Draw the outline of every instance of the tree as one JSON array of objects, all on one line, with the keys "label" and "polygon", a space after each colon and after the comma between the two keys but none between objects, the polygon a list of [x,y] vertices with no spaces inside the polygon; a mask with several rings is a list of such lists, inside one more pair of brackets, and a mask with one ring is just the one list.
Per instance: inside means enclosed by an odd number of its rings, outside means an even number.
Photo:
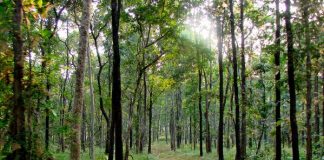
[{"label": "tree", "polygon": [[224,128],[224,111],[225,105],[223,101],[224,101],[223,84],[223,45],[223,31],[222,25],[221,18],[222,17],[218,16],[216,18],[217,37],[218,35],[217,43],[218,55],[219,75],[219,118],[219,124],[218,129],[219,133],[218,140],[218,147],[217,145],[218,151],[218,156],[219,160],[224,160],[223,146]]},{"label": "tree", "polygon": [[288,81],[290,100],[290,120],[291,130],[292,146],[293,160],[299,160],[298,136],[298,130],[296,118],[296,98],[295,83],[294,62],[294,54],[293,41],[293,37],[291,21],[291,17],[290,8],[291,4],[290,0],[285,0],[286,9],[285,14],[286,33],[288,34],[286,35],[287,41],[287,45],[288,65]]},{"label": "tree", "polygon": [[311,74],[312,70],[311,68],[310,45],[310,40],[309,19],[309,1],[305,0],[303,0],[302,3],[303,11],[303,15],[305,39],[305,43],[306,49],[305,47],[306,55],[306,76],[307,82],[306,86],[307,90],[306,97],[306,160],[311,160],[312,158],[312,142],[311,123],[311,112],[312,94],[311,96],[312,89],[311,78],[312,78]]},{"label": "tree", "polygon": [[201,71],[202,72],[200,68],[198,70],[198,80],[199,78],[198,85],[198,92],[199,96],[198,100],[199,116],[199,138],[200,146],[199,144],[200,153],[200,157],[204,156],[203,155],[203,129],[201,128],[203,128],[202,124],[203,126],[202,117],[202,101],[201,103],[202,99],[201,91],[202,79],[202,75]]},{"label": "tree", "polygon": [[13,92],[14,98],[13,96],[13,101],[14,101],[12,110],[13,118],[10,123],[10,130],[9,132],[13,139],[13,144],[14,146],[12,154],[8,155],[7,159],[25,159],[27,150],[26,146],[25,127],[25,111],[26,109],[24,101],[23,92],[24,88],[23,86],[24,66],[24,62],[23,43],[22,30],[21,28],[23,15],[23,11],[22,0],[14,0],[15,4],[13,20],[12,19],[13,26],[12,30],[13,36],[12,42],[14,54],[14,73]]},{"label": "tree", "polygon": [[[112,13],[111,11],[112,21],[112,25],[113,47],[113,59],[112,80],[112,113],[112,127],[115,128],[110,131],[115,133],[114,134],[116,135],[111,137],[115,143],[115,159],[122,160],[123,158],[123,153],[122,132],[122,118],[121,97],[121,89],[120,68],[120,61],[119,42],[119,38],[118,34],[119,30],[119,23],[121,4],[121,0],[111,0],[111,5]],[[114,153],[109,153],[110,155]],[[112,146],[109,147],[113,147],[113,144]]]},{"label": "tree", "polygon": [[94,121],[95,115],[95,108],[94,95],[93,82],[92,75],[91,58],[89,48],[89,46],[87,50],[88,68],[88,73],[90,84],[90,130],[90,136],[89,134],[90,144],[89,149],[90,155],[90,159],[93,160],[95,159],[94,152],[94,141],[95,143],[94,136],[94,131],[95,119]]},{"label": "tree", "polygon": [[245,43],[244,24],[244,0],[240,0],[240,22],[241,40],[241,82],[241,86],[242,110],[242,117],[241,136],[241,153],[242,159],[245,159],[246,157],[246,145],[247,141],[246,128],[246,107],[247,103],[246,96],[246,85],[245,66]]},{"label": "tree", "polygon": [[274,57],[275,59],[275,103],[276,107],[275,111],[276,131],[275,154],[276,152],[275,159],[277,160],[281,160],[281,114],[280,108],[281,104],[281,99],[280,82],[280,40],[281,42],[280,30],[281,28],[280,23],[281,17],[280,19],[279,4],[279,0],[277,0],[275,1],[276,9],[276,25],[275,38],[275,42],[276,48]]},{"label": "tree", "polygon": [[91,0],[83,0],[82,3],[82,8],[83,8],[80,26],[79,32],[80,32],[79,42],[77,67],[75,73],[76,80],[75,83],[75,92],[74,90],[75,95],[73,100],[73,104],[72,115],[74,119],[72,125],[71,142],[70,155],[70,159],[75,160],[79,160],[80,158],[80,131],[81,115],[83,106],[84,86],[84,79],[85,61],[87,52],[88,44],[88,32],[90,24],[90,14]]},{"label": "tree", "polygon": [[233,83],[234,95],[235,111],[235,134],[236,140],[235,138],[236,144],[236,160],[240,160],[241,158],[241,150],[240,143],[241,145],[240,138],[241,140],[240,131],[240,113],[239,102],[238,91],[237,68],[237,57],[235,40],[235,23],[234,18],[235,20],[233,9],[233,0],[229,0],[230,6],[229,4],[230,10],[230,20],[231,36],[232,50],[233,56],[232,54],[233,60]]}]

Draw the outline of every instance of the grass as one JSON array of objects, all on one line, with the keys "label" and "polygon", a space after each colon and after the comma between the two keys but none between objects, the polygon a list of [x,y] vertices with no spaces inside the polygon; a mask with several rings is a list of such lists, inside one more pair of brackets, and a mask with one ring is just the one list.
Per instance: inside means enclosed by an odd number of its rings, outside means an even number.
[{"label": "grass", "polygon": [[[189,145],[182,145],[181,148],[174,151],[170,151],[170,144],[165,144],[167,143],[161,141],[159,142],[155,142],[152,146],[152,154],[147,154],[147,148],[145,148],[142,154],[138,154],[133,151],[130,152],[129,160],[213,160],[217,159],[217,153],[216,148],[212,148],[212,153],[207,154],[204,149],[204,156],[202,157],[199,156],[199,151],[198,144],[195,150]],[[258,154],[255,154],[255,148],[249,148],[247,152],[249,156],[247,159],[252,160],[270,160],[274,159],[274,154],[273,147],[267,144],[266,147],[263,146]],[[226,160],[235,160],[235,147],[229,149],[224,148],[224,155]],[[96,148],[95,151],[95,156],[96,160],[106,160],[106,156],[104,153],[104,149]],[[59,160],[64,160],[69,159],[69,154],[68,150],[64,153],[54,153],[53,155],[54,159]],[[282,158],[284,160],[292,160],[291,153],[291,148],[283,147]],[[81,158],[83,160],[89,160],[89,153],[90,152],[86,151],[82,153]],[[300,147],[300,159],[303,160],[305,156],[304,148]]]}]

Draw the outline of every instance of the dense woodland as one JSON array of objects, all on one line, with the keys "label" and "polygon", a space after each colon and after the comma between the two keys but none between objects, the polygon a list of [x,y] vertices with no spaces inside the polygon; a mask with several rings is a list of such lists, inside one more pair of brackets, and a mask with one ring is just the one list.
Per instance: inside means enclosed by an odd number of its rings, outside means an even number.
[{"label": "dense woodland", "polygon": [[148,159],[189,160],[198,159],[241,160],[294,159],[319,160],[324,158],[324,51],[323,12],[324,4],[322,0],[188,0],[77,0],[0,0],[0,159],[15,160],[66,159],[77,160],[84,159],[135,160]]}]

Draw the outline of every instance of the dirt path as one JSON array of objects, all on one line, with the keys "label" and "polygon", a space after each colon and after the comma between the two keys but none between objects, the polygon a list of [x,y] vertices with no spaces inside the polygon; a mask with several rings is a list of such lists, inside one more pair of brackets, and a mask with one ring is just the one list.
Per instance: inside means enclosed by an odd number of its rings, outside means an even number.
[{"label": "dirt path", "polygon": [[200,160],[200,157],[194,152],[189,149],[181,149],[176,151],[172,151],[170,150],[170,146],[166,144],[160,143],[158,144],[154,144],[152,147],[152,153],[156,159],[161,160]]}]

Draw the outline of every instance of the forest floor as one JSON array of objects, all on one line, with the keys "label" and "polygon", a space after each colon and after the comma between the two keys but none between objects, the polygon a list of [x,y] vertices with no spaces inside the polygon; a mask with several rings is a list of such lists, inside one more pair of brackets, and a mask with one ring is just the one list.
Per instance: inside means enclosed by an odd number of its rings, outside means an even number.
[{"label": "forest floor", "polygon": [[[159,141],[161,142],[157,142],[153,143],[152,148],[152,154],[147,154],[147,148],[145,148],[142,154],[137,154],[133,152],[130,153],[130,155],[129,160],[209,160],[216,159],[216,148],[211,148],[213,149],[212,153],[208,154],[207,155],[204,149],[204,155],[201,159],[199,156],[199,151],[198,144],[195,150],[188,145],[184,145],[179,149],[175,151],[171,151],[170,146],[170,144],[166,144],[165,142]],[[104,150],[102,149],[96,148],[95,153],[96,160],[106,160],[106,155],[104,155]],[[69,154],[70,153],[67,152],[63,153],[54,153],[54,158],[57,160],[64,160],[69,158]],[[89,157],[89,153],[86,149],[86,151],[82,153],[81,158],[82,160],[86,160],[90,159]],[[233,154],[228,154],[225,156],[229,159],[234,156],[234,152],[234,150],[226,153],[233,153]]]},{"label": "forest floor", "polygon": [[[143,154],[137,154],[132,150],[130,154],[129,160],[213,160],[218,159],[215,146],[214,145],[212,149],[212,153],[207,154],[204,147],[204,156],[202,157],[199,156],[199,145],[196,146],[196,149],[194,149],[189,145],[182,145],[181,148],[175,151],[171,151],[170,144],[168,144],[164,141],[160,141],[158,142],[154,142],[152,146],[152,154],[147,154],[147,148],[144,148]],[[249,150],[250,155],[248,159],[255,160],[272,160],[274,156],[272,150],[272,146],[267,149],[263,149],[257,154],[255,154],[255,150]],[[224,148],[224,155],[226,160],[230,160],[235,159],[235,146],[230,149]],[[104,149],[100,148],[95,148],[95,160],[106,160],[107,156],[104,153]],[[54,153],[54,160],[64,160],[69,159],[69,154],[68,150],[64,153]],[[283,150],[283,155],[282,159],[287,160],[291,160],[291,149],[285,147]],[[86,151],[82,152],[81,159],[84,160],[89,160],[89,153],[87,149]],[[301,159],[304,159],[305,155],[304,150],[301,150]]]},{"label": "forest floor", "polygon": [[[175,150],[177,151],[171,151],[170,146],[170,144],[166,144],[165,142],[157,142],[152,144],[152,154],[134,154],[133,156],[134,160],[212,160],[217,159],[216,156],[216,150],[217,149],[213,148],[213,153],[207,154],[204,149],[204,156],[202,157],[199,156],[199,151],[198,144],[195,150],[188,145],[184,145],[180,147],[182,148]],[[228,159],[232,159],[230,158],[234,156],[234,151],[228,151],[226,157]]]}]

